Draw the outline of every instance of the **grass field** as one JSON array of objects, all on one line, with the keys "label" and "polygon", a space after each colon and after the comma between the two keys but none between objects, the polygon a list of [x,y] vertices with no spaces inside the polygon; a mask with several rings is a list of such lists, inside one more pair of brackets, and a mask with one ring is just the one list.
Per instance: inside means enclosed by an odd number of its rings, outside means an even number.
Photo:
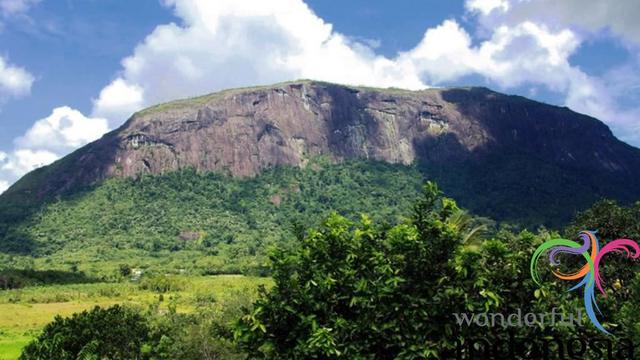
[{"label": "grass field", "polygon": [[32,337],[28,335],[12,334],[3,334],[0,338],[0,360],[10,360],[17,359],[19,356],[22,348],[28,344]]},{"label": "grass field", "polygon": [[268,278],[220,275],[198,277],[176,276],[171,277],[172,283],[178,285],[169,291],[162,293],[148,289],[144,282],[106,283],[55,285],[0,291],[0,360],[12,360],[18,358],[21,350],[45,325],[53,320],[56,315],[67,316],[98,305],[107,306],[119,303],[123,303],[146,307],[156,304],[161,308],[174,304],[178,312],[189,312],[198,307],[205,307],[223,309],[226,303],[242,298],[249,302],[256,297],[258,285],[270,286],[271,282]]}]

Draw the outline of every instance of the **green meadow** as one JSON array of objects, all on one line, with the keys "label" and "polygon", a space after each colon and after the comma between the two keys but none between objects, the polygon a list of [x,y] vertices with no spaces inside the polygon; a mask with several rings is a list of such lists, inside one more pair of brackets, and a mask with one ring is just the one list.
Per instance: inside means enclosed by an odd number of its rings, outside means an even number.
[{"label": "green meadow", "polygon": [[178,313],[192,313],[203,307],[223,313],[227,308],[239,305],[250,305],[257,295],[259,285],[269,286],[272,281],[268,278],[251,277],[238,275],[219,275],[215,276],[168,276],[163,288],[159,288],[143,278],[137,282],[75,284],[38,286],[0,291],[0,360],[18,359],[22,348],[31,340],[38,335],[40,330],[58,315],[65,317],[81,311],[93,308],[97,305],[105,307],[115,304],[125,304],[144,309],[155,309],[160,313],[168,311],[170,307],[174,307]]}]

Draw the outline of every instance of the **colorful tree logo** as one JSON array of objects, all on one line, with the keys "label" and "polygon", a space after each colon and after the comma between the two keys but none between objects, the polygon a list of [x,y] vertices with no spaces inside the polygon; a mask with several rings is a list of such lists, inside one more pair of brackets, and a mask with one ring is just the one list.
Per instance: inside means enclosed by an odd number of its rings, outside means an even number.
[{"label": "colorful tree logo", "polygon": [[553,274],[560,280],[580,281],[568,290],[572,291],[584,287],[584,304],[586,312],[590,320],[596,328],[607,335],[612,335],[602,326],[595,313],[602,315],[596,303],[595,287],[606,297],[599,271],[603,256],[612,252],[625,254],[627,258],[636,259],[640,257],[640,247],[635,241],[627,239],[618,239],[610,242],[600,249],[599,240],[594,231],[580,231],[579,236],[583,241],[582,245],[574,241],[565,239],[554,239],[546,242],[537,248],[532,257],[530,265],[531,276],[536,284],[541,285],[541,281],[537,269],[538,259],[549,249],[549,261],[552,266],[558,266],[559,262],[556,257],[561,253],[579,255],[583,257],[586,263],[578,271],[568,274],[553,270]]}]

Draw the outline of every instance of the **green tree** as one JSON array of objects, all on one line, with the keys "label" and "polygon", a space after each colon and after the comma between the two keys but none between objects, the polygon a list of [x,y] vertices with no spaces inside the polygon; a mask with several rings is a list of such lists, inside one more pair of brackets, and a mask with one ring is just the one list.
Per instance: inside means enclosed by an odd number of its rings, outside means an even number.
[{"label": "green tree", "polygon": [[143,359],[143,349],[149,340],[149,328],[145,319],[139,313],[118,305],[105,309],[96,307],[90,311],[85,311],[75,314],[68,318],[56,317],[54,321],[46,326],[40,336],[25,347],[19,359],[25,360],[34,359],[62,360],[73,359]]},{"label": "green tree", "polygon": [[429,183],[425,188],[424,197],[416,204],[412,221],[392,228],[376,228],[368,217],[363,216],[360,222],[355,224],[335,213],[329,216],[320,229],[308,231],[300,247],[294,250],[276,252],[272,257],[275,286],[271,292],[263,292],[253,311],[245,315],[239,323],[235,335],[241,345],[251,356],[259,358],[368,358],[423,357],[437,354],[436,343],[443,336],[431,324],[440,320],[444,313],[429,313],[430,302],[439,300],[436,296],[436,284],[455,271],[449,264],[462,237],[455,227],[446,221],[459,210],[454,201],[442,197],[434,184]]},{"label": "green tree", "polygon": [[[272,256],[274,287],[268,292],[263,290],[252,311],[246,313],[236,326],[235,337],[238,344],[253,358],[276,359],[395,359],[454,358],[459,344],[465,344],[480,333],[485,339],[502,340],[502,328],[481,328],[457,324],[453,314],[492,312],[507,314],[522,312],[546,312],[556,305],[567,313],[572,313],[581,299],[570,299],[564,289],[551,282],[540,288],[530,279],[528,266],[532,251],[552,235],[544,232],[538,235],[525,231],[519,234],[504,230],[499,232],[491,239],[479,242],[478,235],[484,227],[481,222],[472,221],[452,200],[443,196],[435,184],[426,183],[422,197],[415,204],[412,215],[406,222],[395,226],[376,226],[366,215],[356,224],[334,213],[318,229],[306,231],[299,247],[288,250],[278,250]],[[513,329],[515,335],[524,338],[548,338],[568,332],[567,328],[549,326]],[[524,344],[516,351],[532,358],[542,358],[541,350],[533,344]]]},{"label": "green tree", "polygon": [[[637,313],[640,308],[640,263],[629,258],[623,253],[605,255],[601,263],[600,274],[607,296],[598,296],[598,304],[604,314],[603,318],[607,320],[607,325],[616,331],[616,335],[630,337],[636,342],[640,341],[640,328],[637,323]],[[610,200],[601,200],[585,211],[578,214],[569,227],[564,231],[567,238],[575,237],[578,231],[583,230],[597,231],[601,247],[613,240],[623,238],[635,240],[640,243],[640,201],[629,207],[620,206],[617,202]]]}]

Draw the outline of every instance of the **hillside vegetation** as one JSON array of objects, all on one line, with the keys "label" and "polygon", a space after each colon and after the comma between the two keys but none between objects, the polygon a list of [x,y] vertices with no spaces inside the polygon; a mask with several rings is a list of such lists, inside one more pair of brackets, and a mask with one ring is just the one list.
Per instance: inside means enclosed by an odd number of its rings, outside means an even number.
[{"label": "hillside vegetation", "polygon": [[[402,220],[425,179],[435,179],[470,212],[521,228],[535,229],[542,225],[562,226],[569,222],[563,216],[568,208],[579,210],[589,207],[597,198],[576,198],[570,190],[581,186],[580,177],[557,173],[540,163],[537,176],[524,179],[515,187],[506,186],[519,174],[533,169],[522,168],[528,163],[515,161],[496,162],[510,166],[476,168],[469,166],[430,167],[395,165],[382,162],[354,160],[334,165],[324,158],[317,158],[303,169],[285,166],[273,168],[255,177],[237,178],[218,173],[185,170],[133,178],[112,178],[92,187],[26,209],[23,214],[16,215],[12,203],[0,204],[0,213],[14,212],[14,216],[2,216],[0,223],[0,258],[4,268],[35,268],[40,270],[83,271],[92,277],[109,278],[118,275],[120,266],[202,274],[234,273],[266,274],[266,255],[269,247],[294,245],[302,227],[314,226],[332,210],[356,220],[361,213],[369,213],[373,220],[391,224]],[[544,192],[535,191],[557,175],[575,183],[566,189],[559,186]],[[491,181],[495,172],[503,173],[504,181]]]},{"label": "hillside vegetation", "polygon": [[400,220],[419,191],[423,176],[416,168],[372,162],[351,162],[339,165],[331,165],[319,159],[304,169],[288,167],[276,168],[254,178],[234,178],[214,173],[198,173],[192,170],[169,173],[161,176],[144,176],[138,179],[113,178],[97,186],[50,203],[35,212],[26,220],[5,225],[8,233],[0,243],[0,250],[4,252],[4,266],[48,268],[63,270],[77,269],[104,276],[117,274],[120,264],[125,263],[131,267],[153,267],[167,271],[185,271],[210,274],[223,273],[259,272],[263,269],[269,247],[292,245],[298,228],[316,223],[332,209],[354,218],[365,211],[377,220],[394,223]]}]

